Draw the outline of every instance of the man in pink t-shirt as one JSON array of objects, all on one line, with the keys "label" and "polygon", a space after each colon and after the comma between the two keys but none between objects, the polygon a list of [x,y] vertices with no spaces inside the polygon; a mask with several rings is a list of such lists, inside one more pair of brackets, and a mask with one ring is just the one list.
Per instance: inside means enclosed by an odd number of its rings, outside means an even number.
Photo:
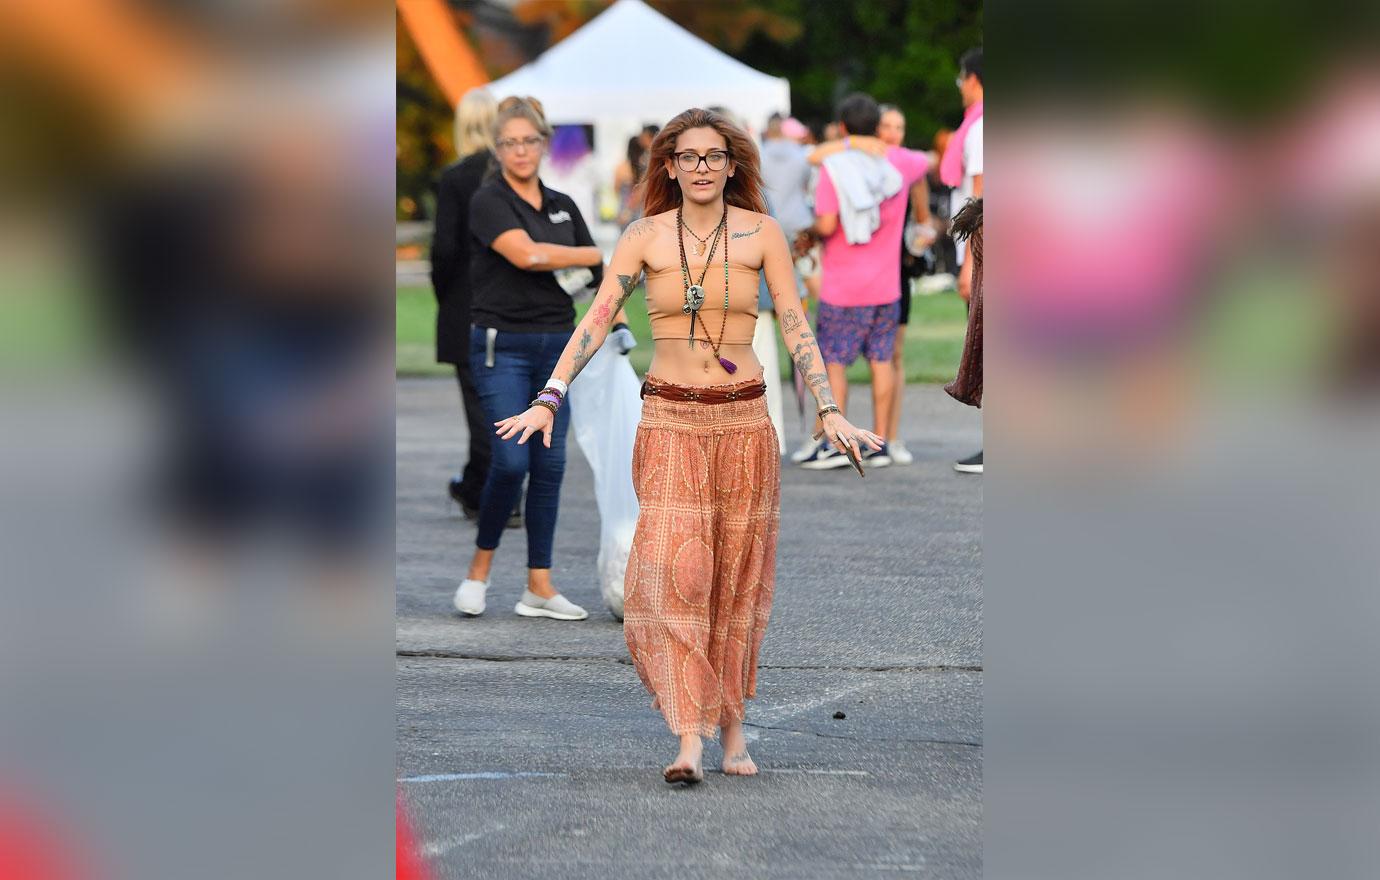
[{"label": "man in pink t-shirt", "polygon": [[[893,355],[900,311],[900,255],[908,193],[918,183],[922,185],[930,162],[925,153],[889,146],[880,157],[852,149],[851,135],[838,145],[822,147],[812,159],[825,155],[815,192],[815,232],[823,239],[820,301],[816,335],[835,400],[846,409],[847,391],[846,369],[862,354],[871,366],[875,433],[885,438],[890,419],[896,376]],[[847,97],[839,109],[844,131],[869,135],[877,130],[881,108],[872,97],[860,93]],[[809,470],[848,466],[846,457],[823,442],[800,464]],[[881,450],[865,450],[863,463],[875,467],[892,463],[885,444]],[[878,191],[889,192],[869,218],[867,193]],[[836,182],[829,166],[855,179]],[[858,198],[840,198],[839,189]]]}]

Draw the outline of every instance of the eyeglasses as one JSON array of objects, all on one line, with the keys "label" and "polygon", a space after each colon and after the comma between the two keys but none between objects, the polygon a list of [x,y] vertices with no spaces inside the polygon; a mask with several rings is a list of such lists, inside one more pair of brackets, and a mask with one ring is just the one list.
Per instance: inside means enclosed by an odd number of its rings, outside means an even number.
[{"label": "eyeglasses", "polygon": [[723,150],[711,150],[707,154],[701,155],[693,151],[684,151],[676,154],[676,163],[680,170],[686,172],[694,172],[698,170],[702,161],[709,171],[720,171],[725,169],[729,158],[728,152]]},{"label": "eyeglasses", "polygon": [[544,142],[544,138],[537,136],[530,136],[525,138],[519,139],[504,138],[496,141],[496,146],[499,150],[516,152],[520,146],[523,151],[539,149]]}]

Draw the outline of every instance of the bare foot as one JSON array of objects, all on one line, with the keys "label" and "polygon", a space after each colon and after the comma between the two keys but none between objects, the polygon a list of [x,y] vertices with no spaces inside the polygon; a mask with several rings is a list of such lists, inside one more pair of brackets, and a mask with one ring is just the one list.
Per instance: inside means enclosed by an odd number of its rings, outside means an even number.
[{"label": "bare foot", "polygon": [[747,750],[746,741],[741,722],[735,722],[720,726],[724,754],[722,766],[722,772],[726,775],[740,775],[749,776],[758,774],[758,769]]},{"label": "bare foot", "polygon": [[702,759],[702,739],[694,734],[681,736],[680,750],[675,760],[665,768],[663,775],[667,783],[679,783],[694,784],[703,780]]}]

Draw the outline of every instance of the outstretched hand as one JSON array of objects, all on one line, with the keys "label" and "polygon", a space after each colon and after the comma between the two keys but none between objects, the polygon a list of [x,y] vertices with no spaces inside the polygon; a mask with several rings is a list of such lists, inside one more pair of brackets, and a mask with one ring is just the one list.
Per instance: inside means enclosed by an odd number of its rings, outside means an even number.
[{"label": "outstretched hand", "polygon": [[840,414],[832,412],[823,417],[823,431],[815,435],[814,439],[818,440],[821,435],[827,435],[829,442],[842,452],[846,452],[849,446],[860,456],[863,441],[875,451],[882,448],[883,439],[870,431],[855,427]]},{"label": "outstretched hand", "polygon": [[525,444],[531,435],[541,431],[544,446],[550,448],[555,413],[543,406],[533,406],[523,413],[494,423],[497,429],[495,433],[502,439],[506,440],[520,434],[518,441],[519,446]]}]

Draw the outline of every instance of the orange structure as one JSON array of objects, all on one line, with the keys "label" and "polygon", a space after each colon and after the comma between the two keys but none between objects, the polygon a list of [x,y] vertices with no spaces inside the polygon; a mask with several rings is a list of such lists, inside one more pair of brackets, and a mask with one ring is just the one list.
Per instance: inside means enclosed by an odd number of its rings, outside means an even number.
[{"label": "orange structure", "polygon": [[428,69],[453,108],[468,90],[487,83],[489,79],[464,36],[457,26],[454,15],[445,0],[396,0],[399,14]]}]

